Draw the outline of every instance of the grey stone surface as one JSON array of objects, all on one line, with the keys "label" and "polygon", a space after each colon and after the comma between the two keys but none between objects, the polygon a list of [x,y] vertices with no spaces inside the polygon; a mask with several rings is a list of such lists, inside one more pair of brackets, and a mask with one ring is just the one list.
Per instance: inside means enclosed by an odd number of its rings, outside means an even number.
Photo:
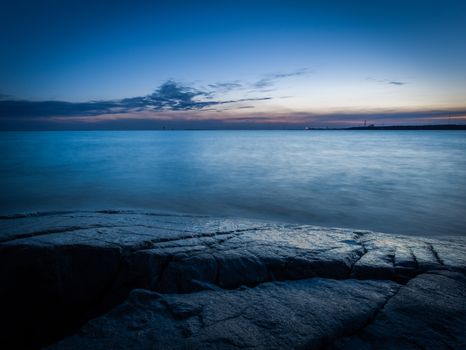
[{"label": "grey stone surface", "polygon": [[301,281],[265,283],[253,288],[245,288],[233,290],[207,291],[189,294],[177,294],[163,295],[142,290],[133,291],[127,301],[106,315],[90,322],[78,334],[50,347],[50,349],[187,349],[252,348],[258,349],[319,348],[330,343],[332,339],[353,332],[362,327],[399,287],[393,282],[380,282],[351,280],[339,281],[328,279],[313,278]]},{"label": "grey stone surface", "polygon": [[359,349],[363,348],[376,349],[466,349],[466,279],[463,274],[446,271],[436,271],[429,273],[422,274],[408,282],[406,286],[401,287],[396,295],[390,299],[369,325],[365,327],[354,336],[341,339],[334,344],[334,348],[345,349]]},{"label": "grey stone surface", "polygon": [[[240,305],[253,309],[258,317],[275,317],[284,319],[264,337],[271,341],[244,342],[255,348],[279,347],[294,334],[297,305],[313,300],[316,311],[309,309],[309,319],[299,318],[310,337],[297,337],[293,346],[328,346],[329,335],[350,336],[337,346],[374,345],[367,332],[354,333],[351,319],[357,324],[376,321],[382,316],[380,301],[389,300],[383,310],[413,285],[431,285],[420,300],[413,291],[413,304],[433,298],[441,302],[437,291],[447,282],[464,286],[463,276],[466,270],[466,240],[461,237],[438,239],[392,235],[373,232],[299,225],[290,225],[252,221],[125,211],[100,211],[102,212],[41,213],[0,218],[0,306],[3,312],[0,317],[0,338],[4,343],[31,347],[49,343],[74,332],[84,323],[116,307],[135,289],[147,290],[133,293],[126,305],[128,319],[139,313],[135,305],[143,304],[144,294],[157,311],[162,300],[173,297],[185,303],[196,298],[195,308],[212,315],[215,310],[206,309],[204,301],[214,299],[219,306],[224,298],[230,298]],[[190,340],[173,331],[172,344],[199,346],[209,343],[209,333],[203,331]],[[161,320],[167,324],[162,327],[186,327],[161,314],[150,320],[152,327]],[[337,319],[346,324],[319,333],[317,328],[318,319],[324,324]],[[277,295],[277,289],[290,296],[283,296],[283,306],[279,308],[270,295]],[[99,348],[98,341],[86,334],[78,340]],[[211,343],[221,348],[236,347],[239,343],[227,341]],[[255,328],[249,323],[242,319],[235,327]],[[464,304],[464,294],[447,297]],[[226,311],[225,305],[217,309],[219,319]],[[348,305],[338,294],[349,293]],[[452,348],[461,343],[459,338],[448,343]],[[453,328],[449,324],[441,333],[443,337]],[[148,326],[147,332],[157,335],[160,331]],[[387,325],[388,338],[395,336]],[[111,340],[102,336],[102,345]],[[112,316],[104,316],[105,322],[110,322]],[[400,293],[390,299],[394,289]],[[126,329],[126,337],[135,336]],[[147,291],[164,294],[160,297]],[[361,310],[353,309],[359,302]],[[263,305],[262,310],[254,305]]]}]

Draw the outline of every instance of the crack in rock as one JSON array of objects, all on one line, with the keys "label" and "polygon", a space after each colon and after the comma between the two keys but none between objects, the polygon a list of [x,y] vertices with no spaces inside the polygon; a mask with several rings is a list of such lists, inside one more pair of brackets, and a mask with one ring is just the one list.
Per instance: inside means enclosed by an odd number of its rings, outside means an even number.
[{"label": "crack in rock", "polygon": [[375,308],[373,313],[369,316],[366,322],[359,328],[354,331],[350,334],[346,334],[338,339],[334,339],[333,342],[328,344],[327,347],[329,348],[333,348],[333,343],[338,343],[339,339],[341,339],[344,337],[348,337],[357,336],[363,332],[363,330],[370,326],[376,319],[377,317],[385,307],[390,300],[396,296],[403,287],[403,285],[398,285],[393,288],[394,289],[379,306]]},{"label": "crack in rock", "polygon": [[428,242],[428,246],[432,254],[435,258],[438,263],[443,266],[444,264],[444,263],[440,257],[437,251],[435,250],[433,245],[429,243]]},{"label": "crack in rock", "polygon": [[413,278],[405,285],[400,287],[396,293],[389,299],[370,322],[356,332],[346,337],[337,340],[328,348],[337,349],[372,348],[379,349],[405,349],[430,348],[461,349],[466,347],[466,337],[464,333],[466,326],[466,305],[464,301],[466,293],[466,276],[462,273],[440,270],[421,274]]}]

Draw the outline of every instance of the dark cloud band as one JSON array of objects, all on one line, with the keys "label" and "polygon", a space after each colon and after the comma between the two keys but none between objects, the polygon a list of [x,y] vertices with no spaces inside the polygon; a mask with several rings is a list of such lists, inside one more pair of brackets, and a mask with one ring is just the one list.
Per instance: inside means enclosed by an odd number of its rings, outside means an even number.
[{"label": "dark cloud band", "polygon": [[[204,91],[175,82],[170,80],[164,83],[151,94],[139,97],[126,98],[119,100],[92,101],[86,102],[44,101],[35,101],[4,99],[0,101],[0,118],[4,118],[70,116],[94,116],[98,115],[147,111],[176,111],[201,110],[210,107],[227,104],[266,100],[270,99],[270,97],[247,98],[231,100],[211,100],[212,91]],[[216,86],[217,89],[226,87],[231,88],[232,84],[221,87]]]}]

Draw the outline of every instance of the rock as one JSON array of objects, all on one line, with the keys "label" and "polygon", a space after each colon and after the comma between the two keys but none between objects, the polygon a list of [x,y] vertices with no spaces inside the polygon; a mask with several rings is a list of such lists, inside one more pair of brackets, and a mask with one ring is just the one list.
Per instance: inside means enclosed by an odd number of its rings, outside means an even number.
[{"label": "rock", "polygon": [[[74,333],[87,321],[115,308],[135,289],[144,289],[149,301],[160,293],[159,300],[177,294],[183,301],[179,314],[191,313],[189,304],[196,310],[206,310],[201,301],[193,304],[188,301],[195,295],[204,295],[220,305],[223,296],[247,295],[260,305],[267,305],[267,298],[273,307],[260,309],[265,319],[256,322],[267,324],[268,317],[283,318],[282,332],[293,332],[295,312],[275,305],[270,297],[277,289],[289,293],[305,286],[325,299],[321,291],[323,287],[332,298],[313,304],[317,310],[327,310],[322,317],[347,319],[345,315],[330,315],[337,308],[344,314],[348,312],[342,299],[322,286],[330,285],[341,294],[343,289],[361,288],[360,301],[364,304],[371,295],[370,288],[401,287],[401,292],[422,276],[431,276],[433,271],[448,271],[462,276],[466,270],[466,239],[451,237],[444,240],[327,228],[304,225],[285,225],[252,221],[124,211],[103,211],[35,214],[0,218],[0,341],[5,348],[22,348],[42,346]],[[183,334],[194,334],[199,325],[195,318],[183,326]],[[345,340],[350,344],[373,344],[356,335]],[[323,335],[312,339],[309,344],[328,344]],[[297,306],[298,300],[291,297],[281,301]],[[425,299],[437,297],[434,286]],[[230,297],[237,303],[236,310],[242,305],[239,297]],[[234,327],[253,327],[245,321]],[[306,328],[312,335],[317,324]],[[363,312],[365,322],[373,316]],[[224,306],[216,318],[226,311]],[[436,272],[436,276],[451,278]],[[342,329],[354,329],[346,324]],[[357,320],[356,313],[348,313]],[[200,337],[192,344],[200,344]],[[345,330],[341,335],[352,335]],[[371,306],[372,313],[378,306]],[[319,287],[312,281],[320,281]],[[284,327],[287,319],[290,327]],[[391,292],[384,293],[388,298]]]},{"label": "rock", "polygon": [[77,334],[49,348],[52,349],[93,349],[97,348],[122,349],[205,349],[242,348],[265,349],[304,348],[318,348],[330,343],[333,338],[352,333],[364,325],[399,287],[393,282],[386,281],[382,282],[348,280],[340,281],[317,278],[284,283],[265,283],[253,288],[216,291],[206,291],[190,294],[161,295],[141,290],[133,291],[127,301],[106,315],[92,321]]},{"label": "rock", "polygon": [[352,337],[343,339],[334,344],[334,348],[345,349],[360,349],[364,348],[375,349],[466,349],[466,279],[463,274],[444,271],[437,271],[420,275],[408,282],[406,286],[401,287],[398,293],[392,297],[369,325]]}]

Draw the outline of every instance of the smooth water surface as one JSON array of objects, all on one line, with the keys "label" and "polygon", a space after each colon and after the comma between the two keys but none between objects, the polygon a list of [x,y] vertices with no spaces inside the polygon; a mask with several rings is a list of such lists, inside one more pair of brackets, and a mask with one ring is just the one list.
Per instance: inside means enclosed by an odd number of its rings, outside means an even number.
[{"label": "smooth water surface", "polygon": [[1,191],[0,214],[34,211],[92,209],[144,209],[224,216],[232,216],[321,225],[369,229],[389,232],[428,235],[466,233],[466,133],[459,131],[140,131],[98,132],[0,132],[0,181]]}]

